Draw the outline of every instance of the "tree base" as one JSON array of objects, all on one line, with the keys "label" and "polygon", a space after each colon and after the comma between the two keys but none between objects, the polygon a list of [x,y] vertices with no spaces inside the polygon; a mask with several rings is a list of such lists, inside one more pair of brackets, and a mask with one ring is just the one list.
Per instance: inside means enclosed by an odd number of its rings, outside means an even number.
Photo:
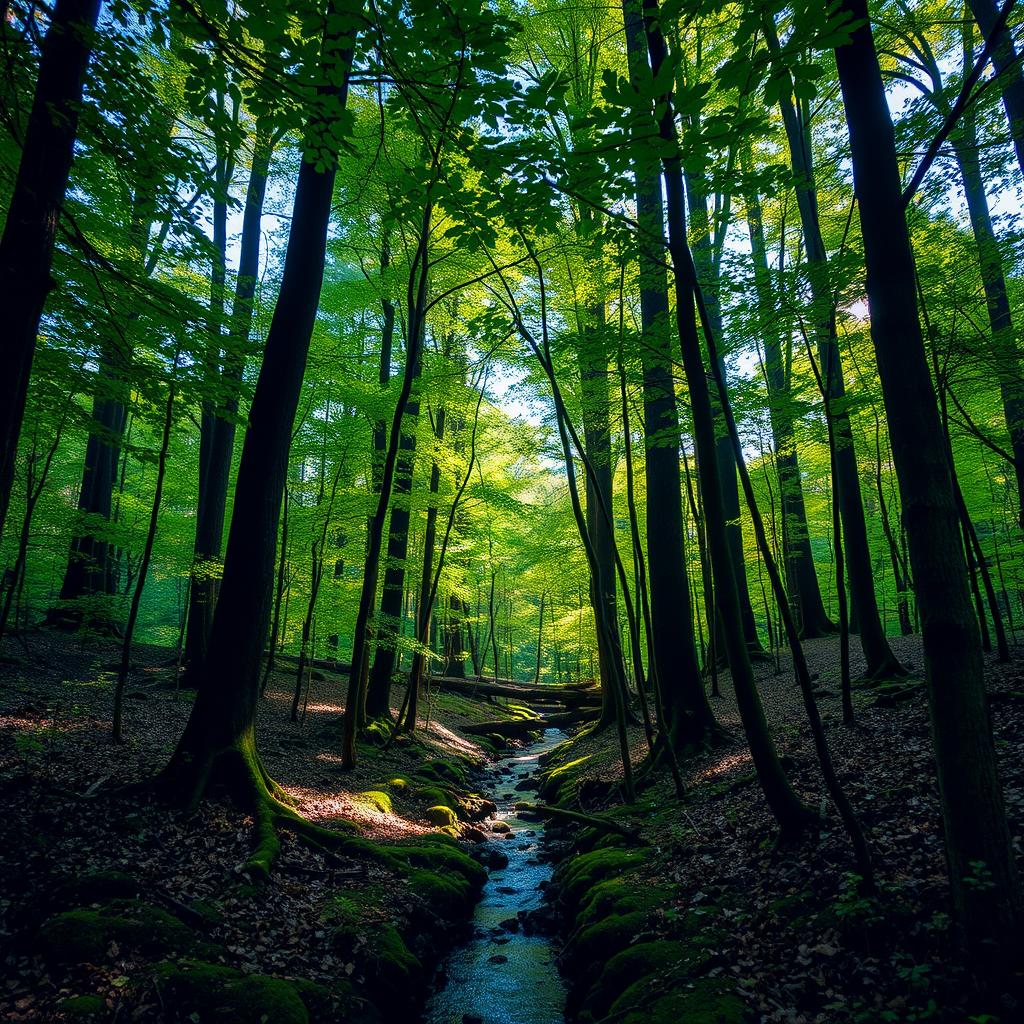
[{"label": "tree base", "polygon": [[[253,817],[255,830],[253,850],[243,869],[254,881],[266,881],[280,853],[280,831],[287,830],[298,836],[303,842],[330,857],[334,857],[354,837],[314,824],[294,810],[294,801],[266,771],[251,739],[245,739],[203,757],[190,757],[179,750],[165,770],[152,783],[158,794],[169,802],[190,812],[195,810],[202,799],[217,796],[224,797]],[[345,823],[352,832],[358,829],[353,823]]]}]

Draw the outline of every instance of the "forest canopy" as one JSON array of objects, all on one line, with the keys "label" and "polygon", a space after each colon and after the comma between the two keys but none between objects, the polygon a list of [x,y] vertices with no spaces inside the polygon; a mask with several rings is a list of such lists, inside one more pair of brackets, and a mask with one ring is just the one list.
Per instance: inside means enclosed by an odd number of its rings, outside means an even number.
[{"label": "forest canopy", "polygon": [[[433,686],[596,687],[588,728],[614,736],[626,805],[650,770],[669,774],[681,795],[691,759],[725,742],[717,701],[727,687],[767,811],[784,841],[813,833],[821,817],[794,785],[758,688],[764,671],[790,675],[830,812],[838,815],[863,893],[878,893],[870,839],[831,755],[837,730],[856,726],[858,686],[926,693],[954,930],[974,961],[1012,959],[998,936],[1020,934],[1022,901],[986,695],[986,666],[1010,663],[1024,616],[1024,395],[1021,218],[1024,130],[1021,18],[1013,0],[795,0],[623,0],[620,6],[573,0],[231,0],[0,1],[0,300],[5,311],[0,348],[0,640],[19,659],[41,633],[109,644],[117,656],[104,681],[112,741],[124,743],[135,651],[164,648],[190,713],[153,783],[158,793],[192,809],[221,784],[255,817],[250,874],[268,876],[285,830],[329,846],[262,763],[255,724],[269,681],[286,672],[291,721],[305,719],[315,669],[345,676],[335,753],[348,772],[371,746],[430,725]],[[806,645],[828,642],[841,723],[822,716]],[[920,635],[920,655],[908,660],[901,639]]]}]

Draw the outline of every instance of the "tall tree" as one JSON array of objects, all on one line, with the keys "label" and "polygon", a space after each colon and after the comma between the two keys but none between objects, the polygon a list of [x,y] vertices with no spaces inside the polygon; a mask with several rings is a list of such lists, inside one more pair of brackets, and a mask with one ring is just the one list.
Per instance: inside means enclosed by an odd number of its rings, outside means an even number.
[{"label": "tall tree", "polygon": [[260,764],[254,729],[261,656],[269,622],[277,527],[286,480],[291,435],[321,290],[339,141],[347,98],[355,35],[359,27],[361,8],[332,0],[324,20],[316,93],[307,100],[310,108],[280,290],[266,342],[263,361],[252,402],[239,470],[221,589],[196,700],[183,734],[158,783],[177,800],[194,804],[214,780],[224,780],[238,797],[253,808],[258,827],[258,844],[249,864],[251,872],[265,873],[279,851],[276,822],[297,817],[280,799],[283,795]]},{"label": "tall tree", "polygon": [[[866,662],[866,675],[880,677],[905,673],[887,641],[878,609],[856,454],[838,340],[835,293],[821,227],[811,144],[809,115],[806,109],[801,113],[794,101],[792,80],[785,69],[779,101],[789,149],[799,213],[803,231],[812,300],[812,321],[823,379],[827,388],[835,441],[837,477],[833,485],[842,516],[846,566],[849,580],[851,629],[856,624]],[[767,16],[763,23],[766,41],[774,57],[778,60],[780,49],[775,23]]]},{"label": "tall tree", "polygon": [[1005,941],[1020,934],[1022,899],[1006,818],[986,702],[978,626],[973,612],[958,515],[916,302],[914,259],[905,217],[894,135],[865,0],[844,0],[840,9],[853,29],[848,42],[836,48],[836,61],[849,131],[855,186],[865,253],[872,335],[887,414],[922,625],[929,703],[953,904],[970,943],[979,958],[1011,957]]},{"label": "tall tree", "polygon": [[50,274],[53,250],[73,158],[85,75],[100,7],[100,0],[56,0],[42,46],[38,77],[15,182],[0,243],[0,305],[5,311],[5,337],[0,356],[0,536],[4,527],[14,476],[18,441],[24,413],[38,329],[46,298],[54,284]]}]

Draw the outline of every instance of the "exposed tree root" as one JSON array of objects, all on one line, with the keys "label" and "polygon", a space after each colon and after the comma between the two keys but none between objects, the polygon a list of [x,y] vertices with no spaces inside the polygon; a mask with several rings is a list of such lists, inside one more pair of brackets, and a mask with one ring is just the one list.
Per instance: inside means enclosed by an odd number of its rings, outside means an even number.
[{"label": "exposed tree root", "polygon": [[189,811],[194,811],[202,799],[214,795],[215,789],[254,818],[254,843],[252,852],[243,869],[253,880],[265,881],[280,853],[280,831],[288,830],[308,846],[333,859],[346,852],[365,858],[372,846],[351,835],[359,830],[355,823],[339,820],[342,831],[318,825],[305,818],[294,809],[295,800],[266,772],[251,737],[247,737],[202,759],[188,759],[179,753],[154,783],[159,794]]}]

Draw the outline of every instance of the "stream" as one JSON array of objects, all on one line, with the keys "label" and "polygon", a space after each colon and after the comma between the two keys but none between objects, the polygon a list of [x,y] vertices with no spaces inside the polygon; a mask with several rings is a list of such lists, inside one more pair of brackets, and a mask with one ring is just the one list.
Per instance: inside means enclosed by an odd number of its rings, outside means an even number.
[{"label": "stream", "polygon": [[473,918],[474,938],[456,949],[443,961],[436,986],[425,1007],[423,1024],[564,1024],[565,987],[557,969],[555,948],[549,935],[525,934],[522,927],[512,929],[502,924],[516,918],[520,911],[532,911],[543,905],[543,883],[551,879],[552,866],[539,858],[544,824],[521,818],[513,808],[517,802],[534,800],[531,792],[516,791],[516,785],[537,771],[539,757],[565,738],[561,730],[547,729],[540,740],[488,767],[482,789],[498,805],[498,820],[506,821],[511,830],[510,839],[497,834],[491,843],[509,858],[507,867],[491,871]]}]

